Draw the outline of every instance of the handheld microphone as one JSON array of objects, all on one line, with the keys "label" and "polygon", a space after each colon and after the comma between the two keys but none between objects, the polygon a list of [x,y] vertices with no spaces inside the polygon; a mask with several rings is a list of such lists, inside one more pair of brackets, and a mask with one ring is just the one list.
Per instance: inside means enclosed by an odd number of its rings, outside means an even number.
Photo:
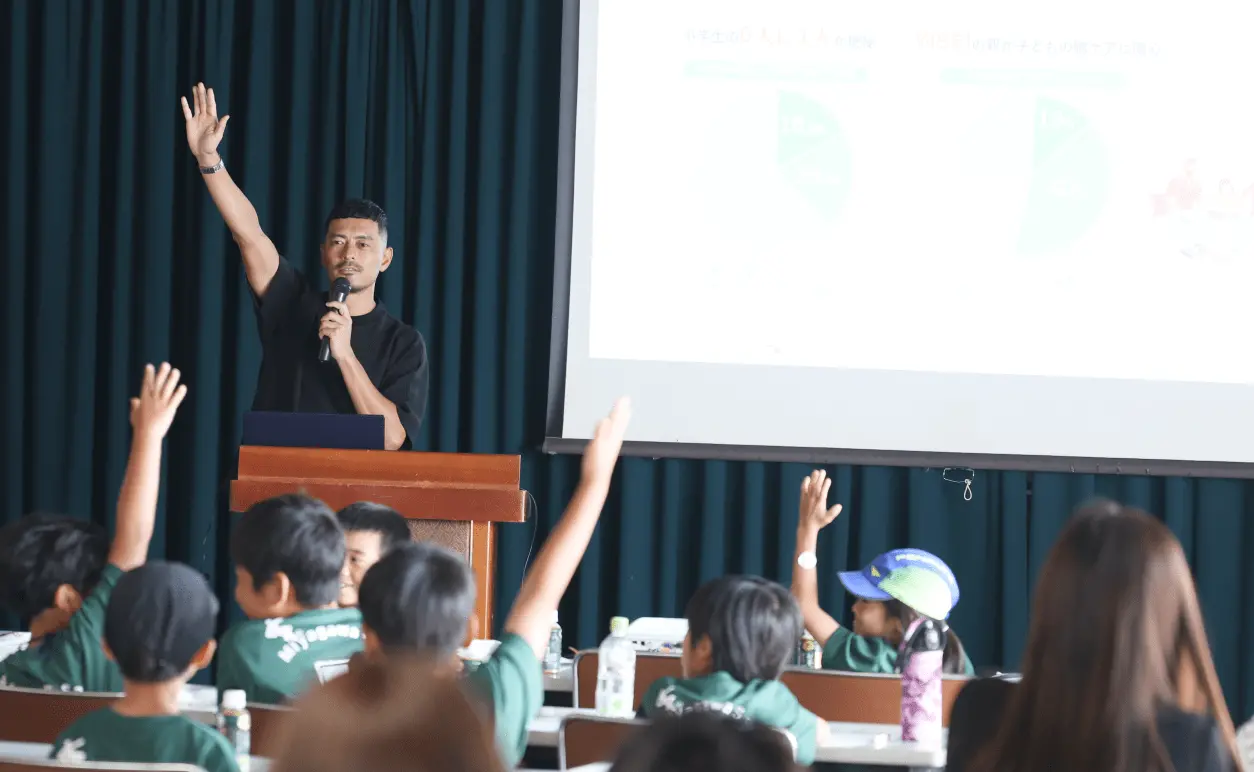
[{"label": "handheld microphone", "polygon": [[[351,291],[351,286],[348,280],[343,277],[339,277],[333,282],[330,294],[331,299],[336,302],[344,302]],[[330,361],[330,342],[328,337],[323,337],[319,354],[319,361],[324,363]]]}]

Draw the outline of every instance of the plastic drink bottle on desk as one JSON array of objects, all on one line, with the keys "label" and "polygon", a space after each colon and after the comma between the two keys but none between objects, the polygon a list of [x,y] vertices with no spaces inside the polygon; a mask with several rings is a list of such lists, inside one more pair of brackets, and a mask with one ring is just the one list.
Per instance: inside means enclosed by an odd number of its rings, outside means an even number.
[{"label": "plastic drink bottle on desk", "polygon": [[559,623],[558,611],[554,610],[553,621],[548,642],[543,661],[543,668],[545,673],[551,675],[556,674],[560,671],[562,663],[562,629]]},{"label": "plastic drink bottle on desk", "polygon": [[619,718],[633,718],[635,714],[635,680],[636,650],[627,637],[628,620],[622,616],[611,619],[611,633],[600,646],[598,658],[598,676],[596,694],[596,712],[601,716]]},{"label": "plastic drink bottle on desk", "polygon": [[806,631],[799,643],[795,664],[804,667],[817,670],[821,669],[822,661],[822,653],[816,641],[810,633]]},{"label": "plastic drink bottle on desk", "polygon": [[902,680],[901,727],[903,741],[940,746],[942,739],[942,674],[944,650],[947,638],[947,625],[930,619],[920,619],[910,625],[899,652],[899,657]]},{"label": "plastic drink bottle on desk", "polygon": [[250,764],[250,742],[251,718],[246,706],[246,692],[242,690],[225,690],[222,695],[221,706],[217,716],[217,729],[227,740],[234,752],[237,764],[242,772],[248,772]]}]

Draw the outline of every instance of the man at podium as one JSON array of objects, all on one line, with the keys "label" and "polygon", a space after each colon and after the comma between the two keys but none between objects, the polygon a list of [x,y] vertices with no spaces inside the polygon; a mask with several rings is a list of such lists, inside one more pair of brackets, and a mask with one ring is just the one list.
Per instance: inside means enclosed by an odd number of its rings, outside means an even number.
[{"label": "man at podium", "polygon": [[[262,229],[255,209],[227,172],[217,149],[230,116],[219,117],[213,91],[198,83],[193,92],[193,105],[182,99],[188,143],[212,197],[240,249],[248,283],[253,293],[263,352],[253,411],[378,414],[384,417],[384,446],[389,450],[411,448],[423,418],[428,388],[427,355],[422,335],[390,314],[375,298],[376,278],[390,266],[394,250],[387,246],[387,216],[381,207],[367,200],[350,200],[337,205],[328,216],[321,251],[322,263],[332,284],[341,278],[349,284],[345,300],[328,299],[283,257]],[[323,338],[329,342],[329,359],[323,362],[320,356]]]}]

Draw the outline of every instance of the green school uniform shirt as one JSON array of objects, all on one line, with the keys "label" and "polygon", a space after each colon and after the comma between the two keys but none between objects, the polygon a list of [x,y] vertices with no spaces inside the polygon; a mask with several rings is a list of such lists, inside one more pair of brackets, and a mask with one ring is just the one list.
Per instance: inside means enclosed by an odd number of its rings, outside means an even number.
[{"label": "green school uniform shirt", "polygon": [[39,645],[14,653],[0,663],[0,686],[49,689],[62,691],[115,693],[124,691],[122,677],[117,665],[106,657],[103,648],[103,634],[106,610],[113,589],[123,572],[117,566],[107,565],[102,572],[99,580],[78,611],[73,614],[66,629],[45,637]]},{"label": "green school uniform shirt", "polygon": [[[891,674],[896,672],[898,651],[884,639],[859,636],[843,626],[837,629],[828,640],[822,651],[822,668],[826,670]],[[973,663],[964,653],[964,673],[971,676],[975,674]]]},{"label": "green school uniform shirt", "polygon": [[754,680],[744,685],[724,670],[705,676],[688,679],[665,677],[653,683],[645,693],[640,712],[650,718],[666,714],[681,714],[694,711],[713,711],[784,730],[793,744],[797,762],[805,767],[814,762],[817,738],[817,716],[801,707],[796,698],[787,687],[778,681]]},{"label": "green school uniform shirt", "polygon": [[232,626],[222,638],[218,652],[216,685],[220,692],[229,689],[243,689],[250,701],[264,704],[280,704],[297,695],[319,680],[319,673],[338,672],[348,659],[363,649],[360,612],[356,608],[304,610],[290,617],[244,621]]},{"label": "green school uniform shirt", "polygon": [[106,708],[88,714],[72,724],[54,742],[50,758],[62,763],[103,762],[189,764],[211,772],[239,772],[233,750],[224,737],[210,727],[180,715],[168,716],[128,717]]},{"label": "green school uniform shirt", "polygon": [[541,664],[528,643],[519,636],[511,634],[503,637],[499,646],[487,661],[465,676],[468,684],[490,702],[498,747],[508,769],[516,766],[525,752],[530,721],[537,715],[544,699],[544,689]]}]

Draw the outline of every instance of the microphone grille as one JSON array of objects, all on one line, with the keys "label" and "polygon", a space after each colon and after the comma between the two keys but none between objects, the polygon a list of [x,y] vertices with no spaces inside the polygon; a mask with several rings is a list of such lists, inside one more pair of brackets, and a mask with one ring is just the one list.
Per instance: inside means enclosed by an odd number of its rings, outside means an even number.
[{"label": "microphone grille", "polygon": [[343,295],[347,296],[351,291],[351,286],[348,280],[343,277],[339,277],[333,282],[332,289],[332,295]]}]

